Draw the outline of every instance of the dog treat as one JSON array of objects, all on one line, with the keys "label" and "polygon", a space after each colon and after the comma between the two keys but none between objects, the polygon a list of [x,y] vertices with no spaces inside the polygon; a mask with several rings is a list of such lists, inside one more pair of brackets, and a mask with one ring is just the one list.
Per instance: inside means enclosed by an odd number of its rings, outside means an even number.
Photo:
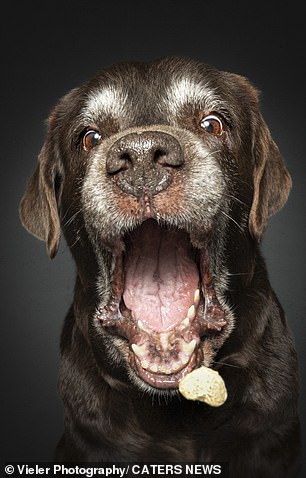
[{"label": "dog treat", "polygon": [[216,407],[220,406],[227,400],[227,392],[224,381],[218,372],[204,366],[194,370],[185,376],[179,383],[179,391],[187,400],[197,400],[205,403],[211,406]]}]

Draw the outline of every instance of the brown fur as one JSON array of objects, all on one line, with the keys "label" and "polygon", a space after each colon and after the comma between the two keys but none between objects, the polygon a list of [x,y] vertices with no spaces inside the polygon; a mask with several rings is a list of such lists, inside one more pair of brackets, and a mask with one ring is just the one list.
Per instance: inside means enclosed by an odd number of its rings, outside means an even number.
[{"label": "brown fur", "polygon": [[[74,301],[66,319],[61,341],[62,359],[60,390],[65,406],[65,432],[57,451],[57,459],[63,461],[228,462],[231,477],[287,477],[294,468],[298,445],[297,392],[297,370],[296,355],[281,307],[270,285],[258,245],[270,216],[283,206],[290,190],[291,180],[279,152],[259,111],[257,90],[245,79],[186,59],[170,58],[147,64],[124,64],[113,67],[64,97],[51,114],[47,138],[40,155],[38,167],[30,181],[20,207],[22,222],[29,231],[46,242],[50,257],[54,257],[58,248],[61,227],[78,267]],[[121,264],[129,249],[127,238],[132,230],[138,231],[148,218],[153,227],[170,227],[187,231],[193,246],[205,264],[205,276],[201,277],[207,311],[195,320],[203,334],[197,347],[195,361],[217,369],[225,381],[228,391],[228,400],[222,407],[215,409],[180,398],[176,389],[162,389],[145,382],[136,366],[128,338],[143,335],[152,349],[157,347],[159,339],[140,331],[134,336],[132,318],[120,319],[119,305],[123,282]],[[171,135],[171,145],[180,144],[184,158],[160,156],[155,164],[139,138],[146,138],[147,142],[166,144]],[[224,117],[225,132],[219,137],[206,134],[199,124],[199,119],[212,112]],[[99,110],[89,110],[88,99],[108,89],[125,99],[120,106],[117,101]],[[89,152],[82,150],[81,135],[84,128],[99,128],[102,136],[101,142]],[[115,155],[122,145],[128,145],[127,163]],[[182,90],[183,102],[173,85],[191,84],[190,91]],[[168,353],[179,353],[178,337]],[[199,98],[198,89],[203,87],[203,98]]]}]

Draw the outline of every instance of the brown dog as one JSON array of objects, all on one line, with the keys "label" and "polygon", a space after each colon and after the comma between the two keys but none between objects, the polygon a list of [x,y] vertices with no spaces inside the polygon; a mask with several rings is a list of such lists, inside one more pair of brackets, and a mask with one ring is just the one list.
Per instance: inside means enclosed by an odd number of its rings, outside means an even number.
[{"label": "brown dog", "polygon": [[[298,441],[296,356],[282,310],[271,288],[258,246],[269,216],[281,208],[287,199],[291,181],[278,150],[259,111],[257,91],[245,78],[184,59],[170,58],[147,64],[122,64],[106,70],[84,85],[73,90],[61,100],[50,115],[48,135],[39,157],[39,163],[21,203],[21,217],[26,229],[46,242],[50,257],[57,253],[61,227],[77,265],[77,276],[74,301],[66,319],[61,341],[62,359],[60,390],[65,406],[65,432],[57,451],[57,459],[64,461],[228,462],[231,477],[286,477],[294,462]],[[219,371],[227,385],[228,399],[219,409],[186,400],[178,394],[178,383],[187,373],[203,364]]]}]

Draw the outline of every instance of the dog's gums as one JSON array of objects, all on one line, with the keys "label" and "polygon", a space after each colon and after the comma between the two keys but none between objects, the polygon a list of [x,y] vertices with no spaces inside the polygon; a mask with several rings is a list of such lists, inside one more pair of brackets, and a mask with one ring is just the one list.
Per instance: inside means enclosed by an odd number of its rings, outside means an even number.
[{"label": "dog's gums", "polygon": [[139,377],[152,386],[158,388],[177,388],[180,380],[189,372],[202,364],[204,358],[202,347],[203,343],[226,327],[227,323],[224,312],[217,298],[209,268],[205,250],[196,249],[191,243],[188,233],[182,230],[159,225],[154,219],[148,219],[124,237],[125,251],[116,258],[111,302],[105,307],[99,309],[97,316],[104,330],[121,337],[126,340],[129,348],[129,362]]}]

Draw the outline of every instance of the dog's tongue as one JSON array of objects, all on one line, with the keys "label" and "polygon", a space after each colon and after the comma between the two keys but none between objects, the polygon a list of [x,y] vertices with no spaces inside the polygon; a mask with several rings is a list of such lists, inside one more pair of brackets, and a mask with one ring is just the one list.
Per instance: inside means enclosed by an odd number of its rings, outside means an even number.
[{"label": "dog's tongue", "polygon": [[186,317],[188,309],[193,303],[194,292],[198,288],[199,278],[198,268],[192,256],[192,248],[187,233],[177,230],[169,230],[159,227],[155,221],[147,220],[135,231],[130,235],[127,245],[125,260],[125,288],[123,296],[126,305],[133,313],[136,320],[141,320],[146,327],[158,332],[170,329]]}]

